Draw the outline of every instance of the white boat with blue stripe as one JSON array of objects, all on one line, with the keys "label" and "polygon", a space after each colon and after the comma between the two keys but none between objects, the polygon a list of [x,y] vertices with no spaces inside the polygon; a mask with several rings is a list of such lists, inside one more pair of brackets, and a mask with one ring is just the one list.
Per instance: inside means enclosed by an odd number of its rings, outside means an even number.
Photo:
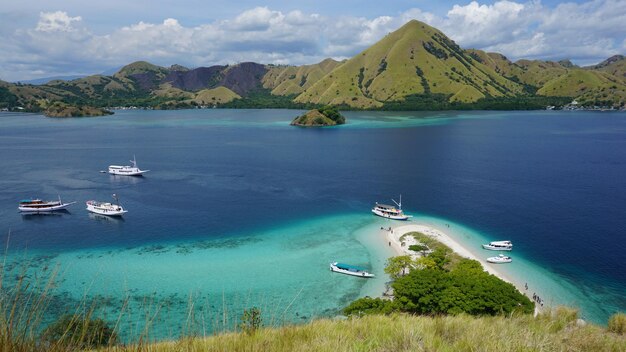
[{"label": "white boat with blue stripe", "polygon": [[332,262],[334,263],[330,263],[330,271],[348,275],[360,277],[365,278],[372,278],[376,276],[370,273],[364,268],[352,265],[336,262]]}]

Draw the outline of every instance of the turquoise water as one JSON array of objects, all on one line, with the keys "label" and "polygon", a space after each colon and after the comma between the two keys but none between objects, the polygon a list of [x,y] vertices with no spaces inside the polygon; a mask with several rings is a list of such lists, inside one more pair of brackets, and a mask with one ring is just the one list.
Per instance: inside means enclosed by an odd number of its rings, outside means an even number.
[{"label": "turquoise water", "polygon": [[[384,262],[390,251],[379,228],[394,224],[369,215],[373,201],[386,202],[402,192],[405,208],[419,220],[440,228],[449,223],[453,237],[482,258],[492,254],[480,251],[480,243],[507,238],[515,243],[514,263],[500,269],[540,294],[548,304],[566,304],[579,307],[583,318],[603,325],[612,313],[626,310],[623,252],[626,248],[626,220],[623,215],[626,198],[626,120],[623,113],[513,112],[453,112],[431,113],[381,112],[347,112],[348,124],[339,128],[319,129],[292,128],[287,123],[301,111],[279,110],[211,110],[177,111],[121,111],[107,118],[49,119],[36,115],[0,114],[0,158],[5,166],[0,173],[0,218],[3,232],[11,232],[4,286],[13,284],[23,264],[29,265],[28,279],[38,280],[43,270],[60,272],[52,295],[51,316],[75,309],[81,301],[97,300],[97,312],[113,323],[120,318],[125,338],[137,338],[149,322],[152,338],[168,338],[191,332],[200,334],[234,328],[245,307],[260,306],[265,323],[274,325],[335,316],[354,298],[379,295],[385,287]],[[22,216],[15,211],[18,200],[27,197],[57,198],[80,202],[58,216]],[[121,221],[89,215],[83,210],[86,199],[108,200],[116,192],[129,212]],[[123,163],[135,154],[141,167],[152,170],[143,178],[121,178],[98,173],[108,165]],[[330,273],[328,263],[335,260],[370,268],[378,278],[367,280]]]},{"label": "turquoise water", "polygon": [[[138,337],[145,324],[142,318],[146,313],[159,311],[158,322],[153,329],[154,336],[176,337],[188,322],[189,313],[193,312],[192,330],[206,333],[222,329],[234,329],[243,308],[260,307],[266,324],[280,325],[285,323],[310,321],[313,317],[335,317],[347,303],[361,296],[381,294],[389,278],[383,272],[385,259],[390,253],[381,236],[372,236],[380,226],[389,225],[388,221],[361,214],[352,214],[312,219],[270,229],[240,233],[234,236],[198,238],[194,241],[172,242],[125,248],[107,247],[69,251],[50,256],[48,251],[30,251],[28,258],[33,258],[30,271],[33,276],[46,267],[59,272],[54,291],[57,298],[69,302],[81,302],[86,297],[95,298],[102,307],[100,312],[111,319],[120,315],[134,323],[126,338]],[[368,280],[329,272],[329,263],[338,260],[366,267],[378,277]],[[24,260],[24,256],[11,256],[10,267]],[[110,219],[101,221],[116,222]]]},{"label": "turquoise water", "polygon": [[[507,281],[514,283],[518,288],[528,284],[528,289],[521,292],[532,298],[535,293],[539,295],[545,303],[545,307],[555,307],[561,305],[581,308],[581,317],[589,320],[604,323],[597,318],[606,316],[623,309],[623,296],[607,294],[596,287],[590,286],[585,286],[582,282],[569,280],[535,263],[514,251],[509,254],[514,258],[514,265],[494,265],[501,274],[505,275]],[[486,259],[498,252],[483,250],[480,245],[498,239],[490,235],[481,233],[476,230],[449,220],[430,216],[417,216],[413,221],[436,228],[445,232],[450,233],[451,237],[478,258]]]}]

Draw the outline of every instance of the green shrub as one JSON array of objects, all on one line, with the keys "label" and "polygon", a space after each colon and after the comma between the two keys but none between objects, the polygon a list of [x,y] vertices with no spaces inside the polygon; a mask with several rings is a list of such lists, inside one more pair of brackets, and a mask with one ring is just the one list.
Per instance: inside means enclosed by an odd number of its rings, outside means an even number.
[{"label": "green shrub", "polygon": [[626,314],[622,313],[617,313],[612,315],[608,321],[608,331],[622,335],[626,333]]},{"label": "green shrub", "polygon": [[249,335],[254,334],[262,325],[262,320],[260,308],[254,307],[250,309],[245,309],[241,318],[241,322],[239,326],[243,332]]},{"label": "green shrub", "polygon": [[344,308],[343,313],[348,316],[353,315],[359,316],[369,314],[388,314],[393,312],[397,310],[394,306],[393,301],[378,298],[364,297],[366,298],[361,298],[354,301],[348,306]]},{"label": "green shrub", "polygon": [[424,245],[416,244],[417,245],[412,245],[407,248],[410,250],[416,252],[424,252],[428,250],[428,247]]},{"label": "green shrub", "polygon": [[84,316],[67,314],[62,316],[56,321],[48,326],[44,331],[42,336],[44,341],[54,344],[83,349],[116,344],[117,336],[104,320],[100,319],[93,319]]},{"label": "green shrub", "polygon": [[323,107],[318,109],[319,112],[325,116],[332,120],[338,124],[344,124],[345,122],[345,117],[340,114],[336,106],[325,106]]}]

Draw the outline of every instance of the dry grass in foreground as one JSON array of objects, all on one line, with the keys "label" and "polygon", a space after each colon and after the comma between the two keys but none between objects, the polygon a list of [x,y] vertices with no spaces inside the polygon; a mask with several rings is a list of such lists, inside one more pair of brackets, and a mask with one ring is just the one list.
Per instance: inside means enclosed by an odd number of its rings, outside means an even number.
[{"label": "dry grass in foreground", "polygon": [[465,315],[436,317],[414,316],[399,314],[388,316],[374,315],[344,320],[317,320],[305,325],[291,326],[273,329],[261,329],[250,334],[240,333],[230,333],[204,338],[185,338],[178,341],[120,347],[110,347],[102,351],[309,351],[499,351],[626,351],[626,336],[590,324],[582,326],[578,325],[576,310],[560,308],[534,318],[530,315],[506,317],[473,317]]}]

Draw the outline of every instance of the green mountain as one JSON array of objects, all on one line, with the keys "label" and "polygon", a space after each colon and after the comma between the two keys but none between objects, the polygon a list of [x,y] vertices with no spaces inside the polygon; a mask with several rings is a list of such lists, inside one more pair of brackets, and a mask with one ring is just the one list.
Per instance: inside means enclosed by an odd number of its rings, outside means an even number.
[{"label": "green mountain", "polygon": [[95,75],[67,81],[56,80],[40,85],[0,82],[0,108],[14,109],[21,107],[29,111],[42,111],[55,102],[98,107],[119,106],[140,106],[166,109],[204,106],[309,108],[330,105],[361,109],[518,109],[541,108],[547,105],[562,105],[576,99],[581,105],[624,106],[626,102],[626,60],[623,55],[616,55],[597,65],[579,68],[568,60],[552,61],[530,60],[511,61],[501,54],[472,49],[463,49],[439,30],[414,19],[349,60],[341,62],[330,59],[312,65],[294,66],[264,65],[250,62],[189,69],[175,64],[168,68],[141,61],[126,65],[111,76]]},{"label": "green mountain", "polygon": [[332,71],[296,98],[297,102],[309,102],[321,104],[343,104],[358,108],[369,108],[382,107],[385,102],[402,100],[407,96],[417,94],[444,94],[450,102],[473,102],[486,97],[498,97],[515,96],[522,93],[523,89],[522,85],[505,78],[497,73],[491,68],[477,61],[440,31],[423,23],[413,20],[346,62]]}]

